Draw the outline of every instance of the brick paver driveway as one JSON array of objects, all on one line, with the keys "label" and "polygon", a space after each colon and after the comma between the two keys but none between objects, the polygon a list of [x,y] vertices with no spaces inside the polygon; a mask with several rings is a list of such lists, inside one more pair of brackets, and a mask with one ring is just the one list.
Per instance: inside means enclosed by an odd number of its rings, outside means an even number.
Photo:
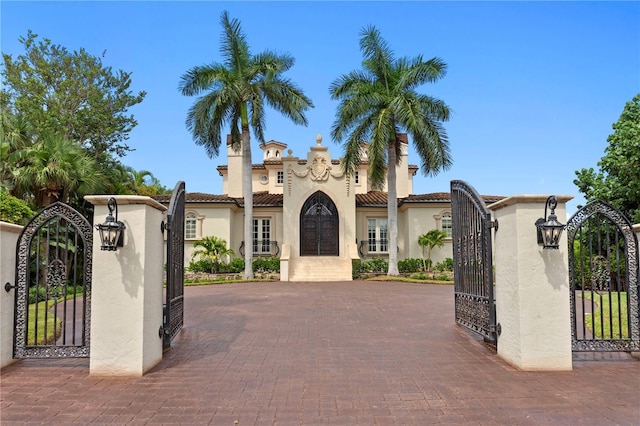
[{"label": "brick paver driveway", "polygon": [[58,424],[114,423],[119,424],[312,425],[481,424],[625,424],[640,424],[640,362],[625,356],[582,357],[571,372],[521,372],[509,366],[477,340],[453,323],[453,287],[381,282],[350,282],[342,283],[250,283],[186,288],[186,325],[159,366],[141,378],[96,378],[88,376],[88,360],[25,360],[1,370],[1,424],[41,423]]}]

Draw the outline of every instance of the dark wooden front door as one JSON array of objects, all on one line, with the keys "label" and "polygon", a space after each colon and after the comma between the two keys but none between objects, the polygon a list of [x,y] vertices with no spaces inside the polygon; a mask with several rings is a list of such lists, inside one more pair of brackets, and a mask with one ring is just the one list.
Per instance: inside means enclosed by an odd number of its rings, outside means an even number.
[{"label": "dark wooden front door", "polygon": [[301,211],[300,218],[300,247],[301,255],[314,256],[324,255],[323,256],[339,255],[339,248],[338,241],[339,233],[338,214],[336,206],[330,198],[322,192],[318,191],[308,198]]}]

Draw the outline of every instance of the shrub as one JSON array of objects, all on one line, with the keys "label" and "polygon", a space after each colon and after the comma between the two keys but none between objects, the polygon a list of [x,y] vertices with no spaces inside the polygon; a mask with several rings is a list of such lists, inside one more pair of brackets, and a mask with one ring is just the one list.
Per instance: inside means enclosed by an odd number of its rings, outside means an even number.
[{"label": "shrub", "polygon": [[244,271],[245,263],[243,258],[235,258],[228,264],[226,265],[228,273],[240,273]]},{"label": "shrub", "polygon": [[39,302],[44,301],[47,299],[46,288],[43,286],[40,286],[36,287],[31,287],[29,290],[29,304],[33,304]]},{"label": "shrub", "polygon": [[257,258],[253,260],[253,267],[254,271],[259,272],[280,272],[280,259],[277,257],[260,257],[262,258]]},{"label": "shrub", "polygon": [[10,223],[20,225],[25,225],[35,214],[33,210],[22,200],[10,195],[4,191],[0,191],[0,220]]},{"label": "shrub", "polygon": [[418,258],[406,258],[408,259],[398,260],[398,266],[399,272],[404,273],[412,273],[421,271],[423,268],[423,260]]},{"label": "shrub", "polygon": [[423,272],[418,272],[411,275],[410,274],[410,278],[415,279],[422,280],[426,280],[427,278],[426,274]]},{"label": "shrub", "polygon": [[434,280],[441,281],[449,281],[452,279],[448,276],[443,274],[444,275],[440,275],[434,276]]},{"label": "shrub", "polygon": [[362,261],[361,266],[361,272],[370,272],[377,273],[386,272],[388,269],[388,264],[386,260],[381,258],[373,258],[375,259],[366,260]]},{"label": "shrub", "polygon": [[452,272],[453,270],[453,259],[451,258],[446,258],[445,260],[436,264],[434,269],[439,272],[443,272],[447,271]]},{"label": "shrub", "polygon": [[360,259],[352,259],[352,279],[357,279],[361,278],[361,269],[362,263]]}]

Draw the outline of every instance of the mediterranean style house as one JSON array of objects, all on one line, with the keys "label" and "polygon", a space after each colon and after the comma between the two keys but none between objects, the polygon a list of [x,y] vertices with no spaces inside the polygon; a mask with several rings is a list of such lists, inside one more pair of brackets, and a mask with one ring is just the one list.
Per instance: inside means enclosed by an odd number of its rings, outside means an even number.
[{"label": "mediterranean style house", "polygon": [[[254,256],[276,256],[280,258],[281,266],[280,279],[287,281],[351,280],[352,259],[387,258],[387,190],[372,191],[369,183],[366,156],[366,144],[363,144],[363,160],[355,174],[348,178],[342,170],[340,159],[333,159],[319,134],[305,158],[294,157],[286,144],[273,140],[261,145],[263,162],[252,166],[253,195],[253,244],[248,248],[243,241],[244,203],[242,192],[242,154],[233,150],[228,139],[227,144],[228,164],[217,167],[223,183],[223,194],[187,193],[185,213],[185,264],[190,263],[194,241],[206,236],[215,236],[225,240],[237,255],[243,255],[248,250],[252,250]],[[398,259],[422,257],[422,251],[418,243],[419,236],[433,229],[441,229],[450,237],[452,225],[449,192],[413,194],[413,179],[419,168],[408,163],[408,141],[405,134],[397,171],[398,217]],[[434,264],[452,256],[452,243],[449,237],[443,247],[434,249],[431,255]],[[168,204],[170,196],[157,196],[157,201]],[[493,202],[503,197],[484,197],[487,202]]]}]

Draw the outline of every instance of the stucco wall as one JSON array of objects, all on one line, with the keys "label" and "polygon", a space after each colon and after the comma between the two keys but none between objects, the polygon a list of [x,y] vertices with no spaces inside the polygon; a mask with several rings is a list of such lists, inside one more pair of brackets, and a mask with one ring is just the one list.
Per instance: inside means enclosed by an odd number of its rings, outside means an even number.
[{"label": "stucco wall", "polygon": [[[355,192],[351,187],[351,182],[347,185],[346,177],[341,172],[341,167],[331,166],[331,155],[326,148],[318,144],[309,151],[306,165],[299,165],[297,157],[287,157],[283,158],[285,173],[285,185],[283,197],[283,223],[287,224],[283,230],[283,244],[291,244],[291,258],[298,257],[300,252],[300,211],[305,201],[317,191],[321,191],[331,198],[338,210],[339,220],[339,258],[349,258],[347,245],[355,242],[356,235],[355,214]],[[313,172],[314,166],[325,173],[320,177]]]},{"label": "stucco wall", "polygon": [[9,283],[15,286],[16,252],[16,248],[18,237],[24,227],[0,221],[0,282],[4,288],[0,288],[0,368],[8,365],[14,362],[13,357],[13,340],[14,320],[15,298],[15,289],[8,292],[5,291],[4,284]]}]

